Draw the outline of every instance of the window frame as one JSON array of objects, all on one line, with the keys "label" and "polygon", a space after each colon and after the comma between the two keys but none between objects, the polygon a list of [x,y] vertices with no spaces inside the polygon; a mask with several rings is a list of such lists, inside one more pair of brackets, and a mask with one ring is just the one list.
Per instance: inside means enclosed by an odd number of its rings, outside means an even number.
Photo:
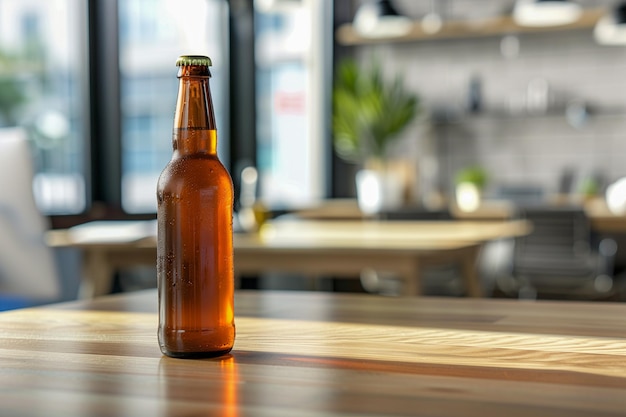
[{"label": "window frame", "polygon": [[[85,116],[85,164],[86,208],[84,213],[49,215],[52,228],[66,228],[92,220],[126,220],[155,219],[155,213],[128,213],[123,210],[122,197],[121,78],[119,64],[119,0],[85,0],[86,8],[85,25],[86,40],[84,48],[85,75],[84,79],[85,93],[84,104],[87,109]],[[228,160],[223,162],[232,169],[236,195],[238,188],[237,169],[242,165],[241,161],[256,161],[255,119],[254,106],[254,68],[246,63],[254,62],[254,40],[250,25],[254,25],[252,0],[228,1],[229,27],[229,66],[231,70],[229,85],[229,114],[245,114],[250,123],[235,123],[233,117],[229,117]]]}]

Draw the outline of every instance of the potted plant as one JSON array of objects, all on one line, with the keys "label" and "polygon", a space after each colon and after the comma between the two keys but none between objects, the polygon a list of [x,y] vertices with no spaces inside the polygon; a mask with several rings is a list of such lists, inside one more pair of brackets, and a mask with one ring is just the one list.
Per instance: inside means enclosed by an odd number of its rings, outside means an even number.
[{"label": "potted plant", "polygon": [[[401,75],[397,75],[391,80],[384,79],[380,64],[375,63],[367,67],[360,66],[353,60],[344,60],[338,66],[333,91],[333,118],[334,148],[339,157],[349,162],[359,164],[362,169],[357,174],[357,193],[361,210],[372,213],[381,209],[391,200],[397,199],[398,185],[393,187],[394,181],[387,178],[387,162],[389,147],[418,115],[420,111],[418,95],[407,88]],[[361,182],[367,190],[363,190]]]},{"label": "potted plant", "polygon": [[487,173],[483,168],[476,166],[472,166],[463,169],[458,172],[455,179],[456,187],[455,194],[458,207],[463,211],[469,212],[474,211],[480,206],[480,202],[482,197],[482,193],[487,183],[488,179]]}]

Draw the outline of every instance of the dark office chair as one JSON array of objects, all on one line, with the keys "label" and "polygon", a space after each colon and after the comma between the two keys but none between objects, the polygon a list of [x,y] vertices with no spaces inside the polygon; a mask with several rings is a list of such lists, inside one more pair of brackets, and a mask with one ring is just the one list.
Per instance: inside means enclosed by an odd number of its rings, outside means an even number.
[{"label": "dark office chair", "polygon": [[612,239],[602,239],[596,245],[591,232],[590,223],[583,209],[569,207],[543,208],[523,208],[519,210],[519,217],[531,221],[533,229],[531,233],[516,239],[513,253],[512,276],[517,285],[520,297],[527,298],[546,296],[550,298],[596,298],[608,296],[613,288],[613,280],[614,258],[618,247]]}]

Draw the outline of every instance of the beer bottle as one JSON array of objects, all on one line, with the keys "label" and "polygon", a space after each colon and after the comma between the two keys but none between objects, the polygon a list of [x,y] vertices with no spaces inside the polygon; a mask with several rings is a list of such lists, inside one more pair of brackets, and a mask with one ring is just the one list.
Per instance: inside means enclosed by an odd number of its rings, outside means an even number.
[{"label": "beer bottle", "polygon": [[232,234],[233,188],[231,177],[217,157],[217,131],[209,85],[211,60],[205,56],[180,56],[177,61],[179,84],[173,131],[173,156],[161,174],[157,186],[157,216],[158,228],[157,261],[159,312],[158,338],[161,350],[165,355],[182,358],[217,356],[227,353],[232,349],[235,336],[234,313],[234,275]]}]

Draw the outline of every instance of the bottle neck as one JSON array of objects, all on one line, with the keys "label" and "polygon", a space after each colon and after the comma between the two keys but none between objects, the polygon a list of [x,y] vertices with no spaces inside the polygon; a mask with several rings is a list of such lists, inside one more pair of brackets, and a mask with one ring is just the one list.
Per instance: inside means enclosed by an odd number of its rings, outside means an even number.
[{"label": "bottle neck", "polygon": [[192,154],[196,153],[211,154],[217,154],[217,139],[215,117],[209,84],[210,74],[207,67],[186,66],[180,68],[178,76],[180,80],[174,123],[173,145],[174,151],[183,154]]}]

